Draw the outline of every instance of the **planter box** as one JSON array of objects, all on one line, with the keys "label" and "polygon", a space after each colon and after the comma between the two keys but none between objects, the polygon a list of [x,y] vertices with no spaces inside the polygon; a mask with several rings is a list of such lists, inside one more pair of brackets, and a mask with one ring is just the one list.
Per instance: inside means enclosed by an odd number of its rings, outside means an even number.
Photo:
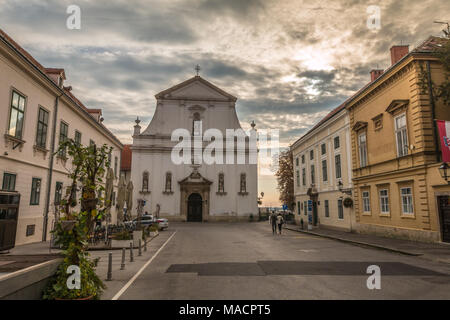
[{"label": "planter box", "polygon": [[133,245],[134,247],[138,247],[139,245],[139,239],[141,239],[141,245],[143,245],[143,243],[144,243],[142,239],[143,233],[143,231],[133,231]]},{"label": "planter box", "polygon": [[[131,242],[132,244],[133,240],[116,240],[112,239],[111,242],[111,248],[129,248]],[[134,247],[134,244],[133,245]]]}]

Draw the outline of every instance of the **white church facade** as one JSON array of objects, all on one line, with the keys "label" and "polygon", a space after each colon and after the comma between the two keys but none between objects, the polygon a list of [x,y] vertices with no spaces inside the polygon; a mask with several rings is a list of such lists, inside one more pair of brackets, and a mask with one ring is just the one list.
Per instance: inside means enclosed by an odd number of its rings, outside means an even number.
[{"label": "white church facade", "polygon": [[[243,148],[238,146],[238,138],[226,139],[227,130],[242,130],[236,111],[236,98],[197,75],[186,81],[156,95],[157,104],[154,115],[148,127],[141,132],[140,121],[137,119],[133,137],[131,179],[134,186],[134,202],[142,205],[132,209],[133,215],[137,210],[168,218],[172,221],[202,222],[213,221],[231,221],[248,220],[251,215],[256,216],[258,211],[257,198],[257,161],[251,161],[252,150],[257,151],[250,144],[248,135]],[[190,137],[202,136],[209,131],[215,129],[223,133],[223,147],[235,141],[231,152],[223,150],[223,156],[218,149],[209,154],[224,161],[204,161],[201,156],[213,140],[202,139],[200,146],[200,155],[189,156],[189,160],[179,164],[173,159],[174,149],[179,146],[180,140],[173,140],[173,132],[181,130],[188,133]],[[252,130],[256,132],[253,123]],[[192,142],[192,149],[196,143]]]}]

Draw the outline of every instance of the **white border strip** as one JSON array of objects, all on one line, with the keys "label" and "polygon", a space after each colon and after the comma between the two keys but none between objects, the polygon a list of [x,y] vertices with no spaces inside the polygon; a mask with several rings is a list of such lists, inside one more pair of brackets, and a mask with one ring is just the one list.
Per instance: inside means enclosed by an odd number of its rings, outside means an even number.
[{"label": "white border strip", "polygon": [[164,248],[169,241],[173,238],[177,231],[174,232],[166,241],[161,247],[145,264],[125,285],[111,300],[118,300],[121,296],[132,284],[153,260]]}]

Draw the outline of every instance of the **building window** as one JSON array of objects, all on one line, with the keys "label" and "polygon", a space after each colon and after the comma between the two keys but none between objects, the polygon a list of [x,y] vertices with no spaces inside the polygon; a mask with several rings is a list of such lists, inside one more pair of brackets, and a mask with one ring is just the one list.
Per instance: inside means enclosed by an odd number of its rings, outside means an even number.
[{"label": "building window", "polygon": [[404,188],[401,188],[402,211],[404,215],[405,214],[412,214],[414,213],[413,206],[412,187],[408,187]]},{"label": "building window", "polygon": [[301,156],[302,162],[302,164],[305,164],[305,155],[303,155]]},{"label": "building window", "polygon": [[36,146],[43,148],[47,147],[46,146],[46,141],[47,137],[48,127],[49,112],[48,112],[42,108],[39,108],[38,117],[37,129],[36,142]]},{"label": "building window", "polygon": [[367,134],[363,133],[358,136],[358,144],[360,160],[360,167],[366,167],[367,165],[367,152],[366,135]]},{"label": "building window", "polygon": [[114,174],[117,179],[118,176],[118,157],[115,157],[114,162]]},{"label": "building window", "polygon": [[369,191],[364,191],[362,192],[363,208],[363,212],[367,212],[366,213],[371,211],[370,206],[370,195]]},{"label": "building window", "polygon": [[341,157],[340,155],[336,155],[335,158],[335,166],[336,174],[336,178],[339,179],[342,177],[341,166]]},{"label": "building window", "polygon": [[242,175],[241,173],[240,182],[240,191],[241,193],[245,193],[247,192],[246,187],[246,175],[244,172]]},{"label": "building window", "polygon": [[[66,141],[67,141],[68,137],[68,125],[64,122],[61,121],[60,126],[60,130],[59,143],[60,145]],[[60,149],[59,156],[65,158],[66,156],[66,148]]]},{"label": "building window", "polygon": [[311,184],[315,184],[315,166],[313,165],[311,165]]},{"label": "building window", "polygon": [[107,167],[110,168],[112,163],[112,153],[111,150],[108,154],[108,156]]},{"label": "building window", "polygon": [[397,145],[397,153],[398,157],[406,156],[408,153],[408,140],[407,133],[406,120],[406,116],[407,115],[403,114],[395,118],[395,129]]},{"label": "building window", "polygon": [[95,142],[91,139],[90,138],[89,146],[91,147],[95,146]]},{"label": "building window", "polygon": [[199,113],[195,113],[193,117],[193,125],[192,134],[195,136],[200,136],[202,133],[202,122]]},{"label": "building window", "polygon": [[113,192],[112,195],[112,206],[115,206],[116,204],[116,192]]},{"label": "building window", "polygon": [[149,190],[149,174],[147,171],[143,173],[142,188],[142,192],[148,192]]},{"label": "building window", "polygon": [[79,146],[81,145],[81,139],[82,135],[81,132],[77,131],[75,131],[75,140],[74,138],[75,143]]},{"label": "building window", "polygon": [[16,174],[4,173],[3,178],[2,190],[7,191],[15,191],[16,178]]},{"label": "building window", "polygon": [[23,131],[23,127],[25,107],[25,97],[21,95],[15,91],[13,91],[10,111],[10,115],[8,131],[9,135],[22,140]]},{"label": "building window", "polygon": [[225,192],[224,187],[224,173],[219,173],[218,180],[218,191],[219,193],[223,193]]},{"label": "building window", "polygon": [[326,154],[326,144],[322,144],[321,147],[321,153],[322,155]]},{"label": "building window", "polygon": [[340,148],[340,137],[338,136],[334,138],[334,148],[336,149]]},{"label": "building window", "polygon": [[323,180],[324,182],[328,181],[327,170],[327,162],[328,161],[324,160],[322,162],[322,170]]},{"label": "building window", "polygon": [[168,172],[166,174],[165,191],[166,192],[172,192],[172,173]]},{"label": "building window", "polygon": [[302,182],[303,186],[306,186],[306,168],[303,168],[302,171]]},{"label": "building window", "polygon": [[55,205],[59,205],[62,199],[63,185],[63,183],[61,182],[56,182],[55,192],[55,196],[54,201]]},{"label": "building window", "polygon": [[382,214],[387,214],[390,212],[389,209],[389,198],[388,191],[387,189],[383,189],[379,191],[380,199],[380,210]]},{"label": "building window", "polygon": [[296,166],[299,166],[299,159],[297,156],[296,161]]},{"label": "building window", "polygon": [[307,201],[304,201],[304,215],[306,216],[308,213]]},{"label": "building window", "polygon": [[297,203],[297,209],[298,215],[301,215],[301,204],[299,200]]},{"label": "building window", "polygon": [[310,153],[310,160],[313,160],[314,158],[314,150],[311,150]]},{"label": "building window", "polygon": [[39,178],[33,178],[32,180],[32,184],[30,201],[30,205],[39,205],[40,199],[40,195],[41,179]]},{"label": "building window", "polygon": [[330,217],[329,208],[329,200],[325,200],[324,202],[325,210],[325,217],[328,217],[326,218]]},{"label": "building window", "polygon": [[338,219],[343,220],[344,218],[343,201],[344,200],[340,199],[338,201]]},{"label": "building window", "polygon": [[300,171],[298,170],[297,169],[296,173],[297,187],[300,187]]}]

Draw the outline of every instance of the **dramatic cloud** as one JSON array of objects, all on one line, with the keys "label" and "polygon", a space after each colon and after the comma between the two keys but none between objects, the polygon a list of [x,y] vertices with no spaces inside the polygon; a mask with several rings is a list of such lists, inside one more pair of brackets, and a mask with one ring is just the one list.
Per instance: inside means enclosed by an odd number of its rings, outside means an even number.
[{"label": "dramatic cloud", "polygon": [[[432,20],[449,20],[450,2],[440,0],[378,1],[338,0],[334,1],[316,0],[151,0],[78,0],[0,0],[0,26],[47,67],[63,67],[76,95],[89,106],[103,108],[106,125],[125,143],[131,143],[133,121],[138,114],[146,125],[150,121],[155,108],[154,94],[195,75],[193,68],[198,63],[202,68],[201,75],[238,98],[237,111],[243,127],[247,127],[253,119],[261,129],[280,128],[282,147],[287,147],[345,99],[368,82],[370,69],[390,67],[389,49],[393,44],[406,43],[414,47],[430,35],[437,35],[441,30]],[[66,25],[66,8],[73,3],[79,5],[82,13],[82,30],[67,30]],[[369,4],[381,7],[381,30],[369,30],[367,24]],[[275,205],[277,196],[273,189],[274,177],[260,178],[260,187]]]}]

